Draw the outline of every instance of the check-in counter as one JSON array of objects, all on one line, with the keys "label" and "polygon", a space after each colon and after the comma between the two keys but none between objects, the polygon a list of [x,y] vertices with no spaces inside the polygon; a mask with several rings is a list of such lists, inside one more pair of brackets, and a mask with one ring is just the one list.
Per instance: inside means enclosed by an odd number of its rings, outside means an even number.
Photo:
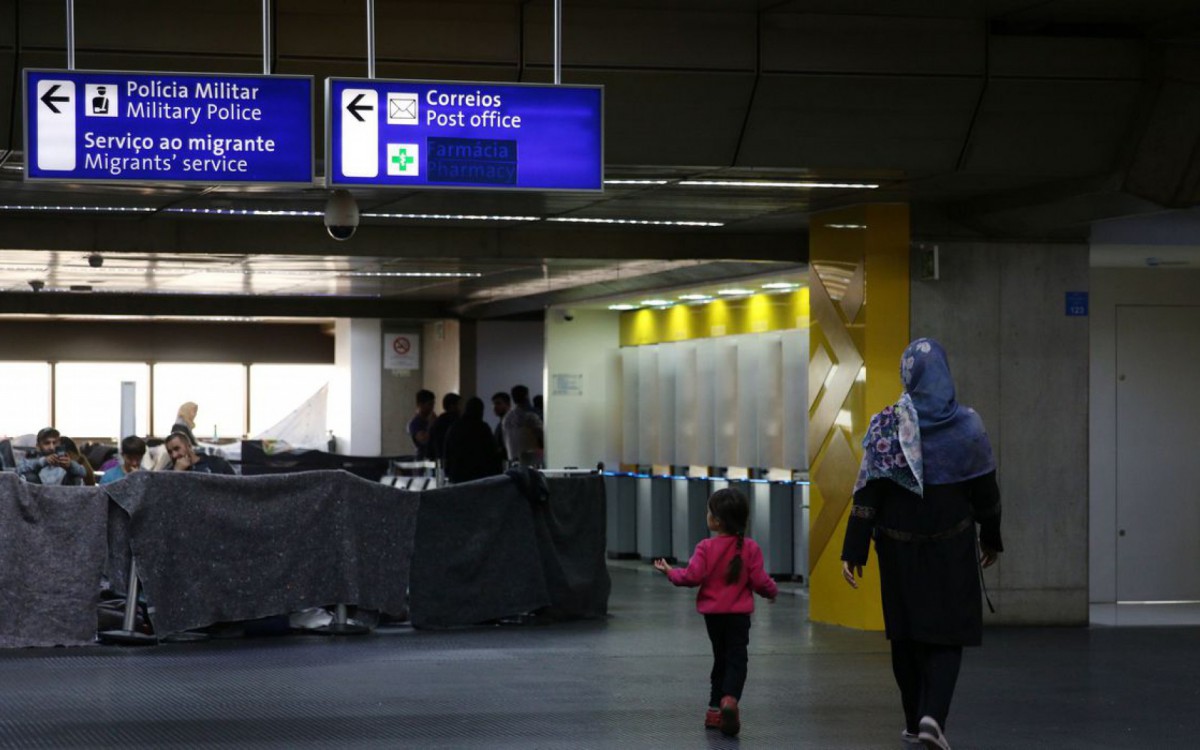
[{"label": "check-in counter", "polygon": [[637,476],[627,473],[607,473],[604,478],[607,498],[606,517],[607,556],[611,559],[630,559],[638,557],[637,530]]},{"label": "check-in counter", "polygon": [[793,514],[793,575],[807,584],[809,579],[808,541],[809,537],[810,483],[806,478],[792,483],[791,487]]},{"label": "check-in counter", "polygon": [[713,489],[708,478],[693,478],[677,476],[672,478],[672,547],[674,557],[681,562],[688,559],[699,542],[709,536],[707,524],[707,500]]},{"label": "check-in counter", "polygon": [[637,475],[637,486],[637,553],[644,561],[673,556],[672,545],[671,513],[672,497],[672,477],[666,476]]}]

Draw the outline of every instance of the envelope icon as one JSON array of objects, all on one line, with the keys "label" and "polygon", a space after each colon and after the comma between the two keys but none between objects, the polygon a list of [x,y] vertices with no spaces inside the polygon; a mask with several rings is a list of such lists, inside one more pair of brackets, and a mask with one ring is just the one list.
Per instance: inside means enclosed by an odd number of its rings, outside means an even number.
[{"label": "envelope icon", "polygon": [[418,106],[419,98],[416,93],[408,93],[388,92],[387,97],[388,106],[387,113],[387,124],[418,125]]}]

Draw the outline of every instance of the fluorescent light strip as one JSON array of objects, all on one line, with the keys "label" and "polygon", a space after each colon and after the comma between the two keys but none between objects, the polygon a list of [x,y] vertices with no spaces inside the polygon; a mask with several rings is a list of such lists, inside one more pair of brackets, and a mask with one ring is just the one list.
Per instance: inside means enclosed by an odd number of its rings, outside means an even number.
[{"label": "fluorescent light strip", "polygon": [[866,225],[858,224],[825,224],[824,226],[829,229],[846,230],[852,230],[867,229]]},{"label": "fluorescent light strip", "polygon": [[762,289],[773,290],[789,290],[798,288],[800,285],[796,283],[786,282],[771,282],[769,283],[762,284]]},{"label": "fluorescent light strip", "polygon": [[739,296],[750,295],[754,293],[754,290],[750,289],[736,288],[729,288],[718,290],[718,295],[729,296]]},{"label": "fluorescent light strip", "polygon": [[170,213],[202,215],[245,216],[288,216],[317,217],[324,216],[324,211],[294,210],[248,209],[198,208],[166,208],[163,212]]},{"label": "fluorescent light strip", "polygon": [[361,277],[416,278],[478,278],[483,274],[472,272],[382,272],[327,269],[293,270],[220,268],[212,269],[188,269],[196,272],[218,274],[227,274],[251,276],[273,276],[308,277],[312,276]]},{"label": "fluorescent light strip", "polygon": [[676,226],[705,227],[719,227],[724,226],[724,222],[685,221],[667,220],[606,219],[600,218],[566,217],[552,217],[545,220],[549,222],[627,225]]},{"label": "fluorescent light strip", "polygon": [[722,187],[751,188],[794,188],[805,189],[824,188],[847,189],[877,189],[879,184],[863,183],[805,182],[783,181],[740,181],[718,180],[683,180],[676,184],[687,186]]},{"label": "fluorescent light strip", "polygon": [[361,213],[363,218],[380,218],[430,220],[465,221],[498,221],[531,222],[538,221],[542,218],[536,216],[502,215],[475,215],[441,214],[397,213]]},{"label": "fluorescent light strip", "polygon": [[608,306],[608,310],[619,311],[630,311],[638,309],[637,305],[627,304],[614,304]]},{"label": "fluorescent light strip", "polygon": [[645,186],[662,185],[667,184],[670,180],[660,179],[609,179],[604,181],[604,184],[609,185],[640,186]]},{"label": "fluorescent light strip", "polygon": [[712,295],[698,294],[684,294],[679,296],[679,300],[690,301],[707,301],[713,299]]},{"label": "fluorescent light strip", "polygon": [[337,272],[337,276],[350,277],[375,277],[398,278],[480,278],[484,274],[475,272],[383,272],[350,271],[346,272]]},{"label": "fluorescent light strip", "polygon": [[90,206],[39,205],[5,204],[0,204],[0,210],[11,211],[63,212],[89,212],[112,213],[151,213],[157,210],[151,207]]}]

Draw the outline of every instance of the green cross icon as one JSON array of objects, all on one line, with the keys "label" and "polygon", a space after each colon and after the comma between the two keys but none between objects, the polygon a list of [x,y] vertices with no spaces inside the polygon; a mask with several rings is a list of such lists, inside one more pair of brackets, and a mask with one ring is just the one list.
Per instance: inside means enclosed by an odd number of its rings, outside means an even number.
[{"label": "green cross icon", "polygon": [[402,172],[407,171],[407,166],[414,162],[414,158],[408,155],[406,149],[401,148],[396,155],[392,156],[390,160],[395,164],[397,164],[400,171]]}]

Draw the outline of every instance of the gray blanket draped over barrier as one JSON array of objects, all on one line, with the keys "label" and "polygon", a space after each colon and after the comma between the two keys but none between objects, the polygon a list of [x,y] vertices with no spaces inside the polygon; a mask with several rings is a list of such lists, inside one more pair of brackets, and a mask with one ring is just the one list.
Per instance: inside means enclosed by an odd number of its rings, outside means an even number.
[{"label": "gray blanket draped over barrier", "polygon": [[154,607],[152,623],[160,636],[217,622],[254,619],[312,607],[343,603],[394,613],[403,611],[420,496],[356,478],[344,471],[321,471],[282,475],[243,477],[166,472],[140,472],[104,488],[127,515],[128,538],[147,597]]},{"label": "gray blanket draped over barrier", "polygon": [[96,630],[100,577],[105,566],[107,496],[101,488],[47,487],[23,483],[14,473],[0,473],[0,648],[34,646],[91,645]]},{"label": "gray blanket draped over barrier", "polygon": [[605,489],[601,477],[551,479],[547,486],[538,474],[490,477],[423,493],[413,562],[411,616],[415,627],[440,627],[472,624],[543,609],[555,617],[596,617],[605,615],[611,586],[605,562]]},{"label": "gray blanket draped over barrier", "polygon": [[606,496],[603,478],[597,475],[569,477],[551,477],[547,479],[548,495],[546,502],[534,504],[534,519],[538,545],[551,601],[550,615],[563,618],[600,617],[606,615],[611,583],[606,564]]},{"label": "gray blanket draped over barrier", "polygon": [[439,627],[473,624],[529,612],[551,603],[540,561],[529,499],[508,476],[496,476],[422,493],[412,568],[410,614],[414,627]]}]

